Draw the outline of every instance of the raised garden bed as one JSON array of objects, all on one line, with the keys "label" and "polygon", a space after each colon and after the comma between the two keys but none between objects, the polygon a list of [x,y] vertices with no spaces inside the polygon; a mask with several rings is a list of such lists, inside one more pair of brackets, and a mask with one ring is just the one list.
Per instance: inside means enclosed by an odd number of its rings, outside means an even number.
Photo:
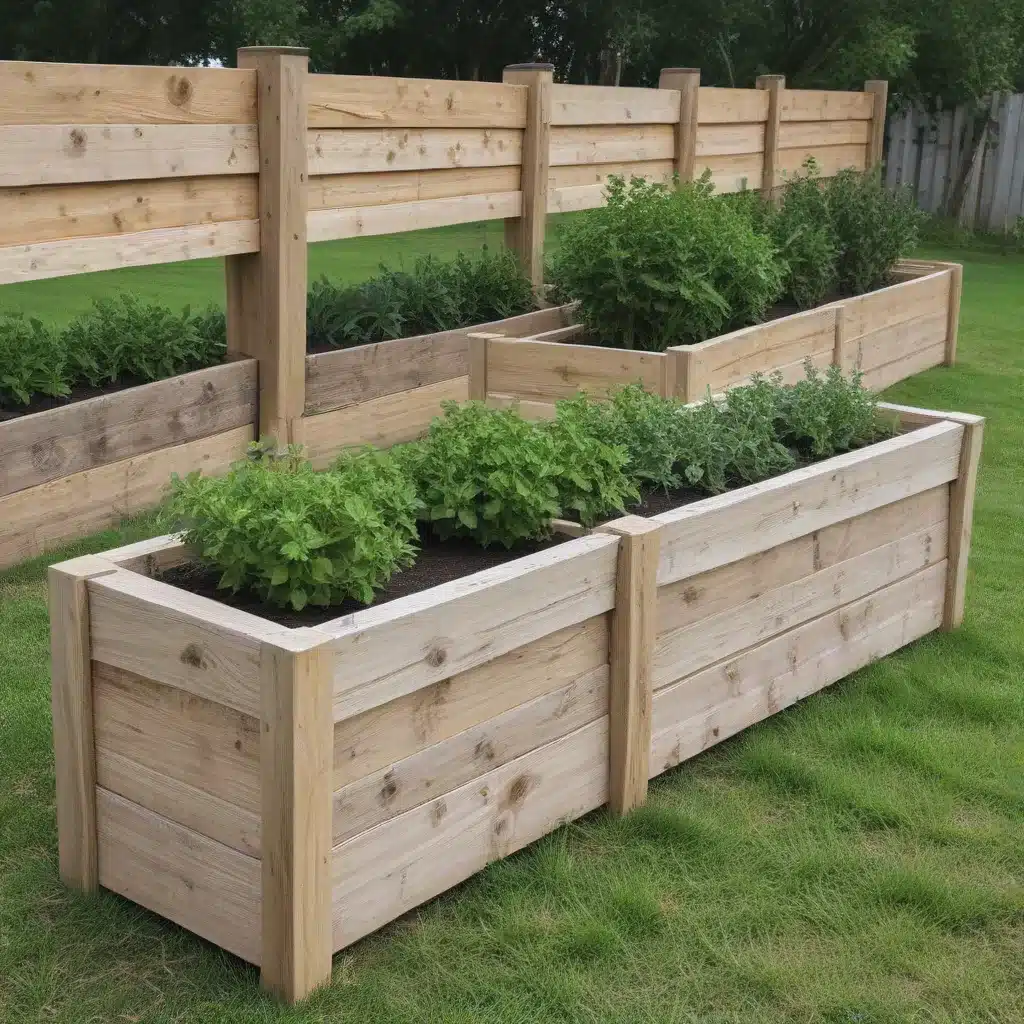
[{"label": "raised garden bed", "polygon": [[643,802],[648,778],[936,628],[953,628],[961,619],[982,419],[897,408],[906,434],[648,519],[630,516],[596,532],[451,582],[308,627],[290,628],[155,579],[191,556],[171,537],[53,566],[50,574],[58,818],[62,879],[81,888],[108,887],[260,966],[265,985],[292,1000],[330,978],[330,955],[554,828],[607,802],[618,813]]},{"label": "raised garden bed", "polygon": [[472,339],[476,354],[471,358],[470,395],[500,403],[518,400],[525,414],[551,415],[553,402],[582,390],[597,395],[640,379],[649,390],[689,402],[746,382],[753,373],[781,371],[787,383],[800,379],[807,358],[821,369],[834,362],[846,371],[861,370],[865,386],[878,391],[930,367],[954,363],[961,292],[962,266],[930,261],[901,261],[894,272],[898,282],[870,293],[773,320],[699,343],[672,347],[664,353],[589,346],[582,326],[574,323],[572,305],[559,307],[561,321],[548,331],[520,333],[517,341],[483,337]]}]

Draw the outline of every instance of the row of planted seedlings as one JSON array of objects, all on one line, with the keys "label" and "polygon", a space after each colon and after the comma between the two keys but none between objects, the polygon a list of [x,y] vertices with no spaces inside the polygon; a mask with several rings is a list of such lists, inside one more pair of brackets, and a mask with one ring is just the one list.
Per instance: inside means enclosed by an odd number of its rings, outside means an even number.
[{"label": "row of planted seedlings", "polygon": [[692,406],[627,385],[605,403],[580,396],[559,403],[553,420],[535,421],[479,403],[449,404],[422,440],[386,451],[356,450],[316,473],[301,450],[258,446],[220,479],[194,475],[174,481],[165,516],[180,532],[50,569],[60,873],[72,885],[113,889],[261,967],[264,984],[291,1000],[329,979],[332,954],[559,825],[607,803],[619,813],[643,801],[648,779],[926,633],[960,621],[981,419],[880,405],[856,380],[811,368],[797,385],[764,378]]}]

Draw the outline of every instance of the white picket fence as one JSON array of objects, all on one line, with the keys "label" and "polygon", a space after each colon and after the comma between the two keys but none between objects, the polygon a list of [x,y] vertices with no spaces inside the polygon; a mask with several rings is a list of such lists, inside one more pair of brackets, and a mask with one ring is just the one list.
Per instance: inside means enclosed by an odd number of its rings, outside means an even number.
[{"label": "white picket fence", "polygon": [[996,93],[986,108],[973,113],[966,105],[936,113],[910,108],[890,119],[887,130],[886,180],[890,186],[912,185],[921,208],[932,213],[954,214],[955,183],[966,168],[968,176],[957,220],[966,227],[995,232],[1012,231],[1019,217],[1024,217],[1024,94]]}]

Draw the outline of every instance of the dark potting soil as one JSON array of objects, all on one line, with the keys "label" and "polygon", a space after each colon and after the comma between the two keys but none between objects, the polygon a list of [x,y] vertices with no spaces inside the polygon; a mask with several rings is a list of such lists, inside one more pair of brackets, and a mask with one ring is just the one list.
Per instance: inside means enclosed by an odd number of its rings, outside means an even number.
[{"label": "dark potting soil", "polygon": [[39,395],[34,396],[29,404],[24,406],[8,407],[0,406],[0,422],[16,419],[36,413],[58,408],[100,396],[115,393],[139,386],[147,382],[131,379],[100,387],[83,386],[72,389],[70,395],[63,397],[54,397]]},{"label": "dark potting soil", "polygon": [[[570,538],[557,535],[549,541],[520,544],[511,549],[500,547],[483,548],[468,540],[458,539],[443,541],[424,531],[417,560],[412,566],[395,574],[387,586],[375,594],[374,607],[514,560],[564,542]],[[187,591],[256,615],[288,628],[315,626],[344,615],[363,610],[368,606],[351,599],[328,608],[308,606],[299,612],[267,604],[248,591],[235,594],[216,588],[220,573],[196,563],[189,563],[163,571],[156,577],[162,581]]]}]

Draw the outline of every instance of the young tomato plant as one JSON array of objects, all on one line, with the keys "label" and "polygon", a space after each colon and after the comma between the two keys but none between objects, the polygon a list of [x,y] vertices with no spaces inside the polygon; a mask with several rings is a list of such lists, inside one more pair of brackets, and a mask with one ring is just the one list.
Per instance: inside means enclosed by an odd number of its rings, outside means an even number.
[{"label": "young tomato plant", "polygon": [[34,396],[63,397],[70,393],[70,389],[63,348],[57,335],[37,319],[27,319],[18,314],[5,314],[0,317],[0,410],[29,404]]},{"label": "young tomato plant", "polygon": [[184,479],[174,476],[165,518],[175,528],[183,531],[203,562],[221,572],[219,587],[232,591],[249,590],[270,603],[299,611],[308,604],[327,606],[352,598],[368,604],[396,570],[411,564],[415,556],[417,500],[413,483],[388,453],[369,450],[341,456],[330,471],[316,474],[295,445],[278,457],[257,444],[250,459],[237,462],[224,477],[204,477],[195,472]]}]

